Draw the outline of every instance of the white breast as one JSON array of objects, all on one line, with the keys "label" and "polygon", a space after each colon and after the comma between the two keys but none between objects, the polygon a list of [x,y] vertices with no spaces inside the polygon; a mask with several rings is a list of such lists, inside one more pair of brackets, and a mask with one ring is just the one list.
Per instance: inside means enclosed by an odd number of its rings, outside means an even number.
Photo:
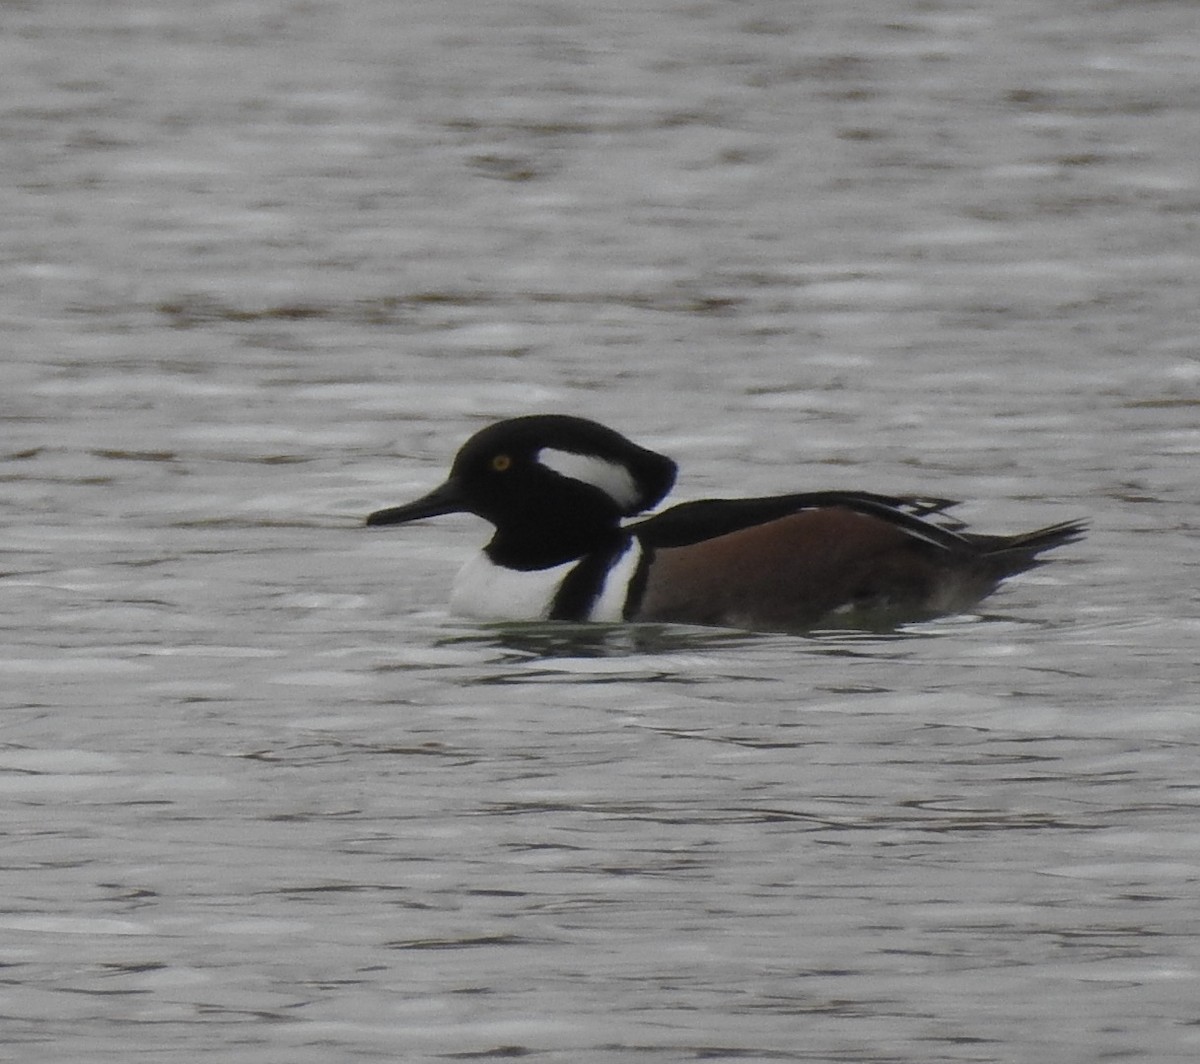
[{"label": "white breast", "polygon": [[[461,615],[486,620],[543,620],[547,618],[561,582],[579,562],[573,560],[544,570],[520,571],[498,566],[481,551],[464,565],[455,579],[450,599],[451,610]],[[641,546],[634,541],[609,570],[605,585],[593,606],[588,620],[613,622],[621,620],[629,584],[641,555]]]},{"label": "white breast", "polygon": [[464,616],[490,620],[539,620],[547,617],[555,593],[564,577],[577,562],[573,561],[544,570],[520,571],[497,566],[484,552],[474,555],[462,568],[455,579],[450,600],[451,610]]}]

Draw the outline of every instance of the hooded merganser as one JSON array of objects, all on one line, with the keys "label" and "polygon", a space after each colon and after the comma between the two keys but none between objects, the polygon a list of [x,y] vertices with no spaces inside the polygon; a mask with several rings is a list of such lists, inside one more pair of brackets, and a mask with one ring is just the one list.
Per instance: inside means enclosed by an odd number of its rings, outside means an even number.
[{"label": "hooded merganser", "polygon": [[459,613],[489,620],[654,621],[767,630],[801,630],[821,626],[885,626],[969,609],[1006,578],[1037,565],[1039,553],[1080,539],[1086,522],[1069,521],[1017,535],[978,535],[944,513],[953,500],[840,491],[686,502],[626,524],[661,501],[675,482],[676,463],[595,422],[567,415],[531,415],[501,421],[478,432],[457,452],[447,482],[413,503],[370,513],[367,525],[397,524],[462,511],[480,516],[496,526],[494,537],[457,577],[450,605]]}]

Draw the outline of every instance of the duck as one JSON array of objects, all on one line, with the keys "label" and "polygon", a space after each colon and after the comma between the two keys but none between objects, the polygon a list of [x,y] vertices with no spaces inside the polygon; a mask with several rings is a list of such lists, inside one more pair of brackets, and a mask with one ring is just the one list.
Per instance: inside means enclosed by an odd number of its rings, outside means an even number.
[{"label": "duck", "polygon": [[676,483],[676,462],[593,420],[567,414],[533,414],[501,420],[473,434],[456,453],[445,482],[414,501],[369,513],[368,527],[399,525],[456,513],[472,514],[493,525],[493,537],[459,571],[450,596],[451,611],[470,618],[501,621],[650,622],[791,633],[822,628],[885,628],[969,611],[1007,579],[1043,563],[1042,554],[1083,538],[1088,522],[1073,519],[1019,534],[979,534],[946,513],[956,501],[927,496],[892,496],[852,490],[824,490],[761,497],[699,499],[656,510]]}]

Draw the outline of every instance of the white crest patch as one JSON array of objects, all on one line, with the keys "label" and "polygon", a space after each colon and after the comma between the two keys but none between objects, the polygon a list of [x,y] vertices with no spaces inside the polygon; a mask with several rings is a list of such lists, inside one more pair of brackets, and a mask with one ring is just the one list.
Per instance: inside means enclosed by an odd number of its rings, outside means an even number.
[{"label": "white crest patch", "polygon": [[629,470],[622,464],[595,455],[583,454],[546,447],[540,450],[536,456],[537,461],[555,472],[598,488],[610,497],[624,513],[639,505],[642,493]]}]

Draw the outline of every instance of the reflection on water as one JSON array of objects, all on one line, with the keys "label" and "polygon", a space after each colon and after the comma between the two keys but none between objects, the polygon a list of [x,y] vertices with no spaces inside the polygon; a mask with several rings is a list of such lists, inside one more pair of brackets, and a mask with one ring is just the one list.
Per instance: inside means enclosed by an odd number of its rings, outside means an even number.
[{"label": "reflection on water", "polygon": [[[32,1062],[428,1060],[1016,1062],[1196,1059],[1197,812],[1196,309],[1194,94],[1197,43],[1192,4],[1086,4],[1078,10],[897,5],[884,21],[865,5],[671,5],[383,4],[208,4],[4,5],[5,292],[0,792],[5,800],[0,889],[0,1056]],[[973,527],[1001,532],[1090,515],[1091,537],[990,597],[982,614],[871,632],[768,635],[660,626],[470,625],[443,612],[452,574],[484,534],[468,517],[417,534],[365,535],[361,515],[433,485],[456,444],[488,420],[551,409],[595,417],[680,460],[685,497],[846,488],[959,497]]]},{"label": "reflection on water", "polygon": [[735,649],[739,646],[758,642],[762,638],[754,634],[728,630],[652,624],[625,625],[528,622],[480,623],[474,630],[443,639],[439,645],[485,649],[491,647],[506,652],[497,660],[509,662],[548,658],[627,658],[637,655],[662,655]]}]

